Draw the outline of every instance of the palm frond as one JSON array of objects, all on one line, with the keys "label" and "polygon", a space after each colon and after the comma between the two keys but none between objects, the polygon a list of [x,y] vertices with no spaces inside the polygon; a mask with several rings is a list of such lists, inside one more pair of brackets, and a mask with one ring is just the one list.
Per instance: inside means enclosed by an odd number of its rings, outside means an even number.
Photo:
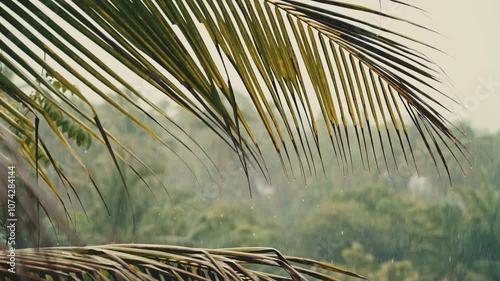
[{"label": "palm frond", "polygon": [[[0,117],[10,125],[10,130],[32,140],[34,136],[34,115],[47,124],[55,135],[87,173],[97,191],[99,187],[69,141],[72,136],[62,130],[38,100],[44,101],[78,129],[81,143],[85,142],[82,138],[91,139],[107,148],[117,169],[119,160],[129,165],[123,154],[130,154],[135,160],[141,160],[104,127],[94,107],[93,97],[99,97],[147,132],[168,149],[172,149],[153,129],[147,126],[117,102],[117,97],[138,109],[205,164],[210,157],[168,114],[134,86],[130,80],[110,66],[109,62],[117,63],[131,75],[155,89],[157,97],[167,99],[200,120],[239,154],[245,173],[251,165],[266,175],[266,165],[259,147],[259,139],[247,122],[249,109],[258,115],[286,172],[297,159],[302,175],[317,174],[317,164],[322,164],[324,149],[319,142],[320,125],[328,132],[333,152],[345,171],[353,170],[353,150],[358,150],[364,167],[381,169],[379,163],[381,156],[388,172],[393,165],[400,169],[394,153],[398,148],[404,152],[406,165],[417,167],[413,151],[415,143],[408,135],[407,127],[413,123],[438,169],[444,168],[450,176],[444,151],[449,149],[458,162],[466,150],[441,113],[445,108],[441,98],[446,95],[439,89],[443,73],[428,57],[410,47],[415,44],[432,47],[409,36],[380,27],[359,15],[374,15],[419,28],[423,27],[370,8],[343,2],[314,0],[158,1],[89,0],[81,1],[46,0],[38,2],[5,0],[0,3],[0,14],[3,20],[0,24],[0,63],[15,73],[15,79],[0,74],[1,105],[7,109]],[[33,149],[24,147],[26,159],[35,168],[38,164]],[[71,186],[55,163],[51,163],[65,186]],[[240,99],[250,99],[253,109],[240,108]],[[48,157],[51,148],[43,147],[43,135],[38,150]],[[23,114],[8,105],[16,102],[29,113]],[[244,95],[235,95],[237,87],[244,89]],[[320,112],[322,121],[317,120],[316,111]],[[162,117],[154,118],[149,109]],[[377,155],[378,147],[382,147],[382,155]]]},{"label": "palm frond", "polygon": [[[364,277],[333,265],[312,260],[294,257],[286,257],[274,249],[266,248],[203,249],[174,246],[130,244],[110,245],[86,247],[24,249],[16,251],[16,264],[17,278],[23,278],[27,280],[35,280],[51,278],[50,280],[313,280],[336,280],[335,274],[365,279]],[[0,271],[4,277],[16,278],[9,270],[7,253],[2,253]]]}]

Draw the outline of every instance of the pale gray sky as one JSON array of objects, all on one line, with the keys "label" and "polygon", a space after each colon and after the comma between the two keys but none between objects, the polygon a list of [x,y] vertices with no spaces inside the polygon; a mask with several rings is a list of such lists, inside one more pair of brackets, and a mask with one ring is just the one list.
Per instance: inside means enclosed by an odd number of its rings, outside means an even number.
[{"label": "pale gray sky", "polygon": [[[459,110],[456,114],[469,121],[476,127],[492,132],[500,130],[500,79],[500,16],[500,0],[479,0],[475,1],[457,0],[420,0],[413,3],[420,5],[430,12],[429,26],[447,36],[437,44],[443,50],[452,56],[438,61],[454,82],[459,97],[469,110]],[[491,81],[487,84],[483,81]]]}]

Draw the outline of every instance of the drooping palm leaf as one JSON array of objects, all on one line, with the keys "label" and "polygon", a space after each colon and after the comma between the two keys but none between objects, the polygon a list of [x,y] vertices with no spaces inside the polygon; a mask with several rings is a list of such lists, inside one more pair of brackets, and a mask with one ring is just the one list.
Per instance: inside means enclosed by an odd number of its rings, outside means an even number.
[{"label": "drooping palm leaf", "polygon": [[[157,89],[158,96],[172,101],[199,119],[227,142],[240,157],[246,172],[250,163],[265,173],[265,164],[259,149],[258,141],[240,108],[234,85],[242,85],[262,122],[285,168],[285,161],[292,162],[295,154],[303,174],[315,171],[322,158],[318,134],[320,124],[313,113],[318,109],[321,113],[336,156],[346,169],[353,165],[352,150],[359,149],[363,165],[380,167],[376,147],[381,146],[386,166],[397,145],[403,150],[408,164],[413,157],[413,146],[407,134],[408,115],[417,128],[431,156],[438,155],[447,170],[443,149],[463,148],[440,113],[439,70],[427,57],[409,47],[412,42],[422,44],[406,35],[382,28],[351,13],[369,14],[406,23],[401,19],[365,7],[342,2],[313,0],[303,1],[284,0],[188,1],[72,1],[50,0],[38,2],[5,0],[0,5],[1,23],[0,62],[15,73],[19,80],[11,80],[1,74],[2,106],[6,107],[12,99],[46,122],[79,163],[86,169],[58,126],[29,92],[34,91],[96,141],[106,145],[115,162],[125,160],[113,147],[127,148],[103,127],[86,91],[92,91],[128,117],[168,148],[167,143],[117,103],[111,93],[119,96],[138,108],[199,158],[210,158],[205,152],[199,155],[192,148],[198,144],[193,140],[179,137],[168,128],[177,126],[171,117],[108,65],[107,60],[117,61],[140,79]],[[13,109],[1,117],[8,122],[13,130],[27,136],[33,136],[34,127],[32,118],[25,118]],[[128,90],[140,101],[164,117],[168,123],[156,119],[122,89]],[[68,97],[64,89],[83,102],[78,104]],[[74,86],[76,82],[84,85],[85,91]],[[20,87],[19,78],[22,82],[30,87]],[[106,55],[96,55],[97,48]],[[26,156],[35,153],[27,149]],[[51,153],[39,147],[44,154]],[[37,157],[27,157],[32,162]]]},{"label": "drooping palm leaf", "polygon": [[[404,152],[407,166],[413,160],[413,145],[407,133],[407,123],[413,123],[436,165],[441,161],[447,172],[444,150],[463,152],[464,147],[449,128],[446,120],[441,114],[440,70],[426,56],[411,48],[412,44],[426,45],[406,35],[382,28],[358,15],[374,15],[406,24],[411,23],[366,7],[337,1],[251,0],[220,0],[214,1],[182,0],[160,1],[90,0],[78,1],[46,0],[37,2],[4,0],[0,4],[0,63],[16,74],[14,79],[0,73],[0,89],[1,117],[25,145],[20,146],[22,153],[31,166],[36,167],[41,156],[53,166],[66,190],[72,190],[72,185],[50,155],[50,147],[45,147],[42,135],[36,149],[34,115],[45,123],[87,173],[99,193],[99,188],[75,149],[69,144],[72,137],[83,145],[90,138],[106,147],[119,171],[118,161],[126,162],[123,153],[129,153],[134,159],[141,160],[103,127],[90,96],[98,96],[137,124],[167,148],[172,149],[157,133],[123,108],[116,100],[117,96],[136,107],[206,164],[209,157],[173,120],[171,116],[158,106],[118,71],[109,66],[109,61],[117,62],[138,80],[155,88],[158,99],[166,99],[192,114],[222,138],[239,155],[246,173],[251,165],[265,173],[266,167],[258,145],[259,140],[247,121],[248,111],[253,110],[259,117],[286,171],[297,158],[302,174],[315,173],[324,152],[319,143],[320,126],[324,126],[330,137],[333,152],[345,170],[353,168],[352,150],[359,149],[363,165],[379,167],[379,157],[383,158],[388,171],[391,160],[398,166],[394,152],[398,148]],[[253,109],[239,108],[239,99],[251,99]],[[53,189],[58,198],[62,199],[41,168],[40,175]],[[155,118],[147,109],[151,109],[166,119]],[[237,85],[245,90],[243,95],[235,95]],[[315,111],[321,112],[323,122],[316,120]],[[49,114],[45,105],[49,105],[57,114]],[[375,153],[380,145],[384,153],[380,156]],[[126,92],[136,97],[131,99]]]},{"label": "drooping palm leaf", "polygon": [[[16,251],[16,270],[20,279],[33,280],[52,278],[51,280],[314,280],[339,280],[331,275],[334,274],[351,276],[361,279],[366,279],[357,274],[329,264],[301,258],[284,256],[276,250],[267,248],[202,249],[173,246],[145,245],[137,244],[120,244],[114,245],[84,247],[25,249]],[[3,277],[16,277],[8,271],[8,257],[2,253],[0,271]],[[266,269],[275,269],[270,271],[261,271]]]}]

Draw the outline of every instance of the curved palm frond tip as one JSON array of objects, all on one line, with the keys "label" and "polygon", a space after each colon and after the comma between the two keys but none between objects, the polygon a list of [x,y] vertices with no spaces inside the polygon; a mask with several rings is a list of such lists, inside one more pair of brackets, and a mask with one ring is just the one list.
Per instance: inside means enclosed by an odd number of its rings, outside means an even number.
[{"label": "curved palm frond tip", "polygon": [[[11,273],[8,266],[8,257],[0,257],[1,264],[0,271],[4,277],[18,277],[33,280],[45,279],[52,280],[223,280],[312,280],[305,277],[317,280],[339,280],[331,276],[332,273],[366,279],[357,274],[329,264],[307,259],[284,256],[274,249],[264,248],[206,249],[201,249],[171,246],[128,244],[111,245],[76,248],[55,248],[25,249],[16,251],[16,258],[17,276]],[[275,270],[262,271],[266,268]]]}]

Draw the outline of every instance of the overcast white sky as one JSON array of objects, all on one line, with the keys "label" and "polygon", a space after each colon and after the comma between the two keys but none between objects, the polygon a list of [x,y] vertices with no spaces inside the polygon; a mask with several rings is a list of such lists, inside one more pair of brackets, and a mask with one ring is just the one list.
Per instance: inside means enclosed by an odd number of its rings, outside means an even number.
[{"label": "overcast white sky", "polygon": [[[476,127],[493,132],[500,130],[500,18],[500,0],[479,0],[475,1],[457,0],[420,0],[412,2],[423,7],[430,12],[429,26],[447,36],[438,45],[451,56],[438,61],[454,82],[459,97],[470,110],[466,112],[462,111],[457,113],[468,120]],[[495,83],[484,83],[484,79]],[[490,84],[489,87],[483,84]]]}]

